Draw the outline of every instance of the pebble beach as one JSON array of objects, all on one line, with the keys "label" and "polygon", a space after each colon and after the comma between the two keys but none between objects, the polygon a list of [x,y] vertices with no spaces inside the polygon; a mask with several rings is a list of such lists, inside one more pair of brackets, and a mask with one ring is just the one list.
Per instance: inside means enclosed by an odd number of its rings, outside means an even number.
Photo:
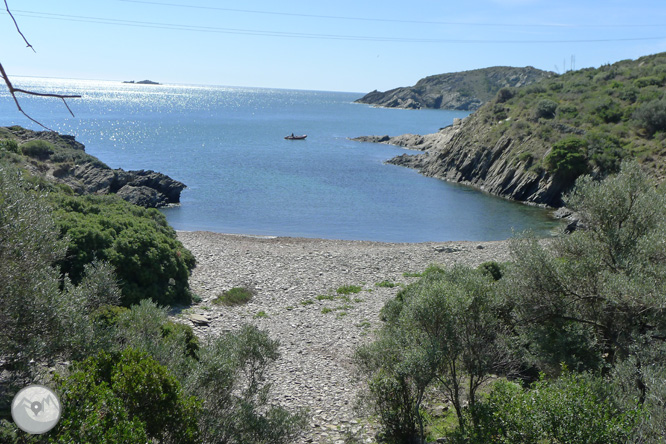
[{"label": "pebble beach", "polygon": [[[278,237],[262,237],[178,231],[178,239],[196,256],[197,264],[190,279],[191,290],[202,299],[184,312],[182,319],[192,324],[197,335],[202,338],[233,330],[248,322],[268,332],[272,339],[279,339],[281,358],[271,367],[269,378],[273,382],[272,393],[275,402],[287,407],[307,407],[311,423],[298,442],[307,443],[344,443],[345,436],[354,436],[362,442],[373,442],[375,427],[363,417],[356,407],[362,385],[355,377],[352,355],[356,347],[371,340],[375,330],[380,326],[379,313],[385,302],[395,296],[403,284],[414,282],[417,278],[409,276],[423,271],[430,264],[449,266],[457,263],[476,266],[486,261],[507,261],[510,257],[508,241],[477,242],[381,243],[377,242]],[[230,307],[211,303],[219,293],[234,287],[246,287],[254,290],[255,296],[244,305]],[[344,286],[360,286],[360,292],[344,295],[337,291]]]}]

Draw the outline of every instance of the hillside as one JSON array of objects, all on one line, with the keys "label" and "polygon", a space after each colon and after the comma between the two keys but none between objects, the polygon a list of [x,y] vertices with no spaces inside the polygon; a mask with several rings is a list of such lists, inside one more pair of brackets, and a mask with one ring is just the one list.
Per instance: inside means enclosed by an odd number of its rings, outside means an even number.
[{"label": "hillside", "polygon": [[[426,151],[416,156],[402,155],[389,162],[419,169],[423,174],[473,186],[493,194],[530,203],[560,207],[562,193],[570,189],[577,176],[587,172],[600,178],[617,170],[623,159],[634,158],[660,181],[664,178],[666,147],[666,52],[633,60],[627,60],[595,69],[589,68],[547,78],[527,87],[500,89],[494,98],[456,126],[443,129],[440,133],[417,138],[418,145],[411,146],[404,137],[396,140],[396,144]],[[394,143],[390,139],[383,143]]]},{"label": "hillside", "polygon": [[419,80],[415,86],[397,88],[384,92],[374,90],[355,102],[370,104],[378,106],[414,109],[424,108],[466,110],[471,111],[478,109],[482,104],[492,99],[499,90],[504,87],[518,87],[531,84],[543,78],[550,77],[553,73],[539,70],[532,67],[519,68],[511,67],[493,67],[454,73],[449,73],[430,76]]}]

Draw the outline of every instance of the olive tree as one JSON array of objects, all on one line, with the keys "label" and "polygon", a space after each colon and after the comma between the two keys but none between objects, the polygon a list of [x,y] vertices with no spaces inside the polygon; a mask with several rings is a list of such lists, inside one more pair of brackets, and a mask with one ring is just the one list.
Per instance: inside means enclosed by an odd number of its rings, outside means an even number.
[{"label": "olive tree", "polygon": [[516,300],[516,313],[524,325],[549,328],[561,336],[570,336],[574,331],[589,344],[580,348],[582,360],[589,363],[602,361],[609,366],[630,354],[632,345],[640,338],[658,342],[666,336],[666,219],[666,196],[636,164],[624,163],[619,174],[598,183],[588,176],[578,179],[575,190],[565,198],[566,204],[580,214],[581,222],[587,228],[545,243],[529,237],[517,239],[513,244],[514,265],[507,279],[508,289]]},{"label": "olive tree", "polygon": [[[384,426],[391,425],[383,418],[391,418],[392,411],[386,412],[383,406],[404,413],[401,433],[408,434],[418,426],[421,441],[424,436],[420,405],[426,390],[431,387],[440,389],[444,396],[454,407],[460,428],[464,430],[469,425],[465,405],[473,412],[476,405],[478,389],[496,373],[505,373],[511,370],[513,361],[505,346],[505,330],[500,312],[503,305],[495,290],[495,282],[490,276],[471,268],[456,266],[449,270],[431,267],[421,280],[409,286],[385,306],[382,313],[386,322],[379,334],[379,340],[358,350],[357,357],[361,370],[370,377],[370,398],[375,404]],[[392,396],[396,401],[392,404],[385,402]],[[393,436],[400,437],[398,432],[389,430]],[[383,383],[382,390],[376,389],[379,382]],[[396,389],[395,393],[387,392],[392,386]]]}]

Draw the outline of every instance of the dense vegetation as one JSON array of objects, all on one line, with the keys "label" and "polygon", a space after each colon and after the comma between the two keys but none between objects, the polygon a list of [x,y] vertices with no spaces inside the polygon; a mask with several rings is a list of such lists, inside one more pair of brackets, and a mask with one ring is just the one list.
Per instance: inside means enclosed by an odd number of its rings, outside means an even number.
[{"label": "dense vegetation", "polygon": [[435,404],[451,405],[446,433],[452,443],[666,443],[666,258],[663,247],[666,236],[666,189],[655,184],[635,163],[624,163],[619,174],[599,182],[586,175],[578,180],[575,190],[566,197],[567,205],[580,212],[585,229],[544,242],[526,235],[512,240],[513,260],[505,264],[485,264],[477,269],[456,266],[452,269],[428,268],[421,279],[403,290],[381,310],[384,323],[375,341],[357,350],[356,362],[367,378],[367,400],[382,425],[381,442],[422,442],[433,422],[427,412]]},{"label": "dense vegetation", "polygon": [[[41,140],[33,140],[20,144],[14,138],[0,139],[0,164],[11,165],[23,172],[24,180],[44,193],[53,210],[51,214],[56,226],[56,232],[66,248],[65,253],[57,261],[61,274],[66,274],[75,285],[82,280],[85,266],[97,260],[108,262],[113,268],[122,293],[121,305],[129,306],[147,298],[164,305],[189,304],[191,299],[188,283],[189,274],[195,263],[193,256],[177,239],[174,230],[168,225],[164,216],[156,209],[146,209],[126,202],[114,196],[76,196],[66,184],[56,184],[43,178],[47,170],[57,176],[59,169],[72,169],[73,165],[82,163],[103,164],[82,150],[66,144],[67,139],[54,138],[59,144]],[[48,155],[50,163],[41,162]],[[3,128],[0,134],[10,135]]]},{"label": "dense vegetation", "polygon": [[[159,212],[136,207],[113,197],[73,197],[64,190],[5,161],[17,152],[15,144],[2,141],[5,162],[0,163],[0,368],[0,442],[189,443],[199,442],[244,443],[284,443],[292,441],[306,425],[303,412],[290,412],[270,404],[270,387],[264,371],[279,357],[277,341],[271,340],[265,332],[249,326],[222,335],[200,345],[190,326],[169,321],[166,308],[158,306],[189,301],[187,279],[194,262],[191,253],[184,249]],[[9,403],[15,393],[31,381],[55,386],[66,406],[59,424],[45,435],[28,436],[9,421]]]},{"label": "dense vegetation", "polygon": [[623,158],[635,158],[660,179],[664,176],[664,142],[666,135],[666,54],[662,53],[634,60],[627,60],[600,67],[571,71],[559,76],[553,76],[523,88],[502,88],[493,100],[476,112],[475,118],[492,126],[492,131],[484,133],[483,140],[476,141],[482,146],[494,146],[499,137],[507,137],[521,141],[521,151],[516,153],[516,160],[527,163],[534,171],[544,168],[552,173],[574,177],[586,172],[604,175],[617,171]]}]

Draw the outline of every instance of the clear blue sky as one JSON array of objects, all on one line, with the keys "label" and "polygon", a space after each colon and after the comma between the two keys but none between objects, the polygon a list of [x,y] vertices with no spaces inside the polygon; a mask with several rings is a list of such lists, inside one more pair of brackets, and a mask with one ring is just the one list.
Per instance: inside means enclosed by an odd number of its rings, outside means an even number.
[{"label": "clear blue sky", "polygon": [[604,0],[417,0],[405,1],[383,0],[289,1],[247,0],[240,2],[201,0],[7,0],[21,29],[37,52],[27,49],[6,11],[0,14],[1,62],[10,75],[115,80],[149,79],[165,83],[178,83],[366,92],[410,85],[428,75],[494,66],[530,66],[559,72],[570,69],[573,55],[576,69],[666,51],[666,4],[664,0],[634,1]]}]

